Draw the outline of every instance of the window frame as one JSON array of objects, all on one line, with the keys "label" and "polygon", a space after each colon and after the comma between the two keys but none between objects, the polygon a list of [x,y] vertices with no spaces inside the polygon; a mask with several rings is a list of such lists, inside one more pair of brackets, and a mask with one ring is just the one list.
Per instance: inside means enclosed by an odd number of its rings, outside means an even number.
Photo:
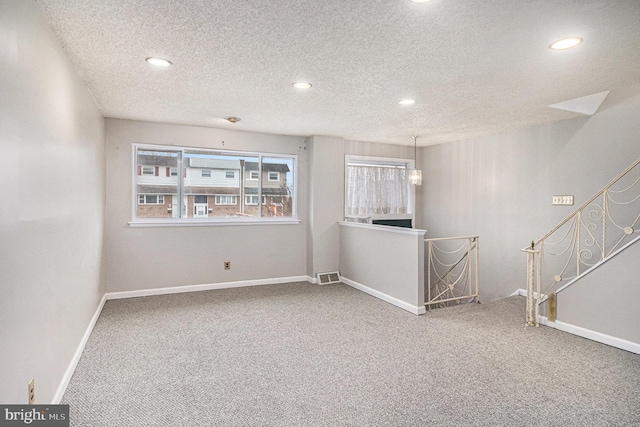
[{"label": "window frame", "polygon": [[[415,163],[414,159],[403,158],[377,157],[353,155],[345,155],[344,170],[344,189],[343,214],[345,218],[354,216],[347,214],[347,200],[348,184],[347,180],[348,174],[348,168],[350,164],[370,164],[376,166],[403,166],[408,169],[415,168]],[[410,184],[407,205],[407,209],[408,213],[404,214],[371,214],[365,215],[373,220],[388,219],[411,219],[413,224],[415,224],[415,186]]]},{"label": "window frame", "polygon": [[[138,205],[153,206],[161,206],[165,204],[164,194],[155,194],[143,193],[139,193],[138,195],[137,193],[138,199]],[[147,202],[146,200],[148,196],[156,196],[156,202],[154,203]],[[140,203],[140,199],[141,195],[144,199],[144,202]],[[160,199],[162,199],[162,202],[160,202]]]},{"label": "window frame", "polygon": [[[280,172],[276,171],[268,171],[267,174],[267,181],[272,182],[276,182],[280,180]],[[271,179],[271,174],[275,174],[276,178],[275,179]]]},{"label": "window frame", "polygon": [[[245,195],[245,205],[250,206],[258,206],[258,202],[254,203],[249,201],[246,201],[254,198],[258,199],[258,196],[256,195]],[[263,195],[262,197],[262,201],[261,205],[263,206],[266,205],[266,197],[268,196]]]},{"label": "window frame", "polygon": [[[291,169],[292,178],[288,185],[291,189],[291,216],[281,217],[263,216],[262,209],[258,210],[258,216],[248,217],[215,217],[199,218],[187,217],[151,218],[137,217],[137,174],[133,172],[132,181],[132,189],[131,220],[128,224],[133,227],[213,226],[238,225],[280,224],[284,225],[300,224],[298,203],[299,173],[299,154],[287,153],[255,152],[196,147],[180,145],[163,145],[139,143],[131,143],[131,170],[135,172],[137,168],[137,152],[146,150],[174,152],[178,153],[176,178],[179,191],[177,196],[180,201],[184,192],[185,172],[184,162],[185,154],[194,151],[211,153],[211,155],[247,157],[256,157],[259,165],[258,174],[262,169],[262,164],[270,159],[281,159],[287,161]],[[236,194],[236,206],[245,202]],[[262,196],[263,183],[259,180],[259,195]],[[187,209],[180,202],[178,206],[182,209]]]},{"label": "window frame", "polygon": [[[221,194],[217,194],[213,196],[215,196],[214,203],[217,206],[237,206],[238,204],[238,196],[236,195]],[[229,198],[234,200],[234,202],[233,203],[229,203],[225,201],[224,203],[218,203],[220,202],[218,201],[225,197],[225,200]]]}]

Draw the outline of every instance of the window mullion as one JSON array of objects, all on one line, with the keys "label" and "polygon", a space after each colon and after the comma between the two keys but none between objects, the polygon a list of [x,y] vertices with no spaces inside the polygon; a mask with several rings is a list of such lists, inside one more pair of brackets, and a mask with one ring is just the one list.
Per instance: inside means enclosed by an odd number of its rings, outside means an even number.
[{"label": "window mullion", "polygon": [[184,177],[185,171],[183,163],[184,155],[184,149],[178,151],[177,167],[178,171],[177,178],[177,199],[176,203],[178,210],[177,214],[177,218],[183,218],[184,214]]},{"label": "window mullion", "polygon": [[262,187],[263,183],[262,176],[262,170],[263,156],[259,154],[258,159],[258,218],[262,218],[263,205],[262,204]]}]

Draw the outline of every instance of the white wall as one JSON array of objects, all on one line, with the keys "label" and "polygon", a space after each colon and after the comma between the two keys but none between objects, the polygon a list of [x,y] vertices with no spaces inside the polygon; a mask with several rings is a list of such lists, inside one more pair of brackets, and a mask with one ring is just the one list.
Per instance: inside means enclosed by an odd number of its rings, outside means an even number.
[{"label": "white wall", "polygon": [[557,321],[576,326],[635,343],[640,346],[640,318],[638,305],[640,300],[640,241],[637,242],[580,280],[557,295]]},{"label": "white wall", "polygon": [[335,271],[339,269],[340,260],[339,245],[339,233],[338,222],[344,220],[344,170],[345,155],[352,155],[376,157],[407,158],[413,158],[413,147],[345,140],[338,137],[314,136],[309,139],[309,185],[308,189],[309,201],[309,222],[307,242],[307,274],[313,277],[317,272]]},{"label": "white wall", "polygon": [[337,271],[339,267],[339,238],[338,221],[343,220],[344,186],[344,142],[342,138],[319,136],[314,136],[309,139],[309,172],[310,176],[308,189],[309,201],[309,221],[307,249],[307,274],[312,277],[318,272]]},{"label": "white wall", "polygon": [[[482,300],[491,300],[506,296],[519,288],[526,288],[526,256],[519,250],[541,237],[640,156],[640,85],[612,92],[595,116],[532,127],[472,140],[426,147],[419,151],[423,172],[422,199],[418,227],[428,229],[427,237],[443,237],[459,235],[480,235],[480,291]],[[551,206],[552,195],[574,195],[576,206]]]},{"label": "white wall", "polygon": [[104,200],[104,122],[89,93],[77,77],[67,57],[34,0],[3,0],[0,5],[0,166],[0,283],[2,294],[0,298],[0,402],[26,404],[27,400],[27,382],[35,378],[36,403],[51,403],[86,329],[104,294],[101,277]]},{"label": "white wall", "polygon": [[344,282],[415,314],[425,314],[424,281],[424,230],[374,225],[340,222],[340,271]]},{"label": "white wall", "polygon": [[[298,190],[307,188],[307,155],[304,138],[199,127],[113,119],[106,119],[106,159],[107,199],[105,237],[105,279],[108,292],[114,292],[263,279],[275,279],[306,275],[306,238],[307,198],[306,191],[298,191],[299,225],[257,225],[186,227],[162,227],[138,228],[130,226],[132,203],[132,143],[156,144],[299,155]],[[224,261],[231,261],[231,270],[224,271]]]}]

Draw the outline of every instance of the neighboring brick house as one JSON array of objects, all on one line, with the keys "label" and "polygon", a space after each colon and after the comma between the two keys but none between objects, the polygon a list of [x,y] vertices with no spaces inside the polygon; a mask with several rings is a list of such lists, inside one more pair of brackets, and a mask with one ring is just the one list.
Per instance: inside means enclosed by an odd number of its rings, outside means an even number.
[{"label": "neighboring brick house", "polygon": [[[184,192],[183,217],[194,218],[244,216],[258,216],[258,163],[237,159],[225,159],[206,157],[188,157],[184,159],[183,184]],[[137,201],[136,214],[138,218],[169,218],[178,216],[178,179],[177,156],[167,153],[146,152],[138,154],[137,181]],[[290,191],[287,187],[287,173],[291,171],[286,164],[272,163],[263,163],[262,174],[262,216],[292,216],[292,203]]]}]

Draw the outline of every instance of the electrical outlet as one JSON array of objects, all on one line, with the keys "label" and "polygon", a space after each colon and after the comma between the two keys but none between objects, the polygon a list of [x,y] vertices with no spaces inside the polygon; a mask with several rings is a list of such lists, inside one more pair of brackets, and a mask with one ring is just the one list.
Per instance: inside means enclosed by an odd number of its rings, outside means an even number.
[{"label": "electrical outlet", "polygon": [[230,270],[230,261],[225,261],[224,264],[224,269],[226,270]]},{"label": "electrical outlet", "polygon": [[35,390],[35,380],[32,378],[30,382],[28,384],[28,402],[29,406],[34,404]]}]

